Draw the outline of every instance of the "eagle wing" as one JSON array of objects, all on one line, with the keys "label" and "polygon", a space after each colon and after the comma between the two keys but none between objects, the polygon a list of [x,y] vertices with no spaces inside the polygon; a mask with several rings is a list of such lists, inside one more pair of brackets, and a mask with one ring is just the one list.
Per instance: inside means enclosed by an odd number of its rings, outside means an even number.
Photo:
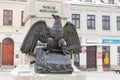
[{"label": "eagle wing", "polygon": [[37,21],[39,22],[34,23],[31,27],[26,36],[24,39],[24,40],[22,44],[21,49],[22,53],[31,54],[31,56],[33,52],[36,45],[39,39],[42,43],[46,43],[47,39],[50,35],[50,28],[48,28],[45,21]]},{"label": "eagle wing", "polygon": [[71,51],[75,54],[77,54],[81,52],[81,46],[77,32],[75,27],[72,23],[68,22],[67,22],[64,27],[63,29],[64,31],[64,38],[66,42],[67,46],[67,50]]}]

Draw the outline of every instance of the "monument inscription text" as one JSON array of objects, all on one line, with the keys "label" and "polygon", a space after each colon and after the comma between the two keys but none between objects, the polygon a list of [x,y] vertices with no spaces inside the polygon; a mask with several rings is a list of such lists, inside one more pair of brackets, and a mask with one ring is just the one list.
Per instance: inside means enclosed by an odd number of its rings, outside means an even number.
[{"label": "monument inscription text", "polygon": [[58,13],[58,9],[57,11],[55,6],[47,6],[43,5],[42,8],[41,10],[40,8],[40,12],[51,13]]}]

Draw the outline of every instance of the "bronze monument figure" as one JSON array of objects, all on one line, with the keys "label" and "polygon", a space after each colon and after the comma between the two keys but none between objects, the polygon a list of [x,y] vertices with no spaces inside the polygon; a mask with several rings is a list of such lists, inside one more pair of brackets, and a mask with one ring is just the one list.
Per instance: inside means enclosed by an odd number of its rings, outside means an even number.
[{"label": "bronze monument figure", "polygon": [[73,70],[71,66],[70,55],[71,53],[76,54],[80,53],[81,51],[81,47],[78,35],[75,27],[71,22],[67,22],[64,27],[62,27],[61,18],[60,16],[56,15],[52,15],[55,20],[55,21],[52,27],[48,27],[45,21],[41,20],[33,24],[27,34],[22,44],[21,49],[22,53],[29,54],[29,55],[33,55],[33,52],[35,48],[38,41],[42,42],[43,43],[47,43],[47,46],[45,47],[40,48],[36,50],[36,55],[35,68],[35,72],[38,73],[69,73],[73,72]]}]

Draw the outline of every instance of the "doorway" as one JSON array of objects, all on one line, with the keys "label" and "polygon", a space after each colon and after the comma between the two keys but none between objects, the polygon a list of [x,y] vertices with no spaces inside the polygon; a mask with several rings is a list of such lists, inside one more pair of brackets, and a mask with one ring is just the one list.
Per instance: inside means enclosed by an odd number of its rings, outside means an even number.
[{"label": "doorway", "polygon": [[2,45],[2,65],[13,65],[14,63],[14,43],[12,39],[8,38],[7,38],[3,40]]},{"label": "doorway", "polygon": [[96,53],[97,49],[96,51],[97,47],[95,46],[87,46],[87,68],[97,68],[97,67],[96,63],[97,65],[96,60]]}]

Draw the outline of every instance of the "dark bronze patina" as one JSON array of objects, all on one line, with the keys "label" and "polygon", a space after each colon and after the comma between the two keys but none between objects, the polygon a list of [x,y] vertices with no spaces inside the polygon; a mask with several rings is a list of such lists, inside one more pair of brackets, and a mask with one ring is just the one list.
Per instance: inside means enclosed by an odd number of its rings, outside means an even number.
[{"label": "dark bronze patina", "polygon": [[[35,48],[38,41],[38,40],[43,43],[47,43],[47,47],[44,47],[37,50],[36,54],[36,58],[35,71],[38,73],[69,73],[73,71],[72,67],[71,66],[70,59],[68,59],[70,54],[72,53],[77,54],[81,52],[81,47],[77,33],[75,26],[70,22],[67,22],[63,28],[61,22],[61,17],[57,15],[52,15],[55,20],[54,25],[50,29],[46,24],[46,22],[41,20],[32,25],[28,33],[25,38],[21,47],[21,50],[23,53],[33,55],[34,48]],[[59,61],[57,62],[57,58],[53,58],[55,57],[59,57]],[[52,57],[52,61],[51,59]],[[56,62],[54,62],[55,60]],[[63,61],[63,65],[62,63]],[[49,61],[46,61],[47,60]]]}]

